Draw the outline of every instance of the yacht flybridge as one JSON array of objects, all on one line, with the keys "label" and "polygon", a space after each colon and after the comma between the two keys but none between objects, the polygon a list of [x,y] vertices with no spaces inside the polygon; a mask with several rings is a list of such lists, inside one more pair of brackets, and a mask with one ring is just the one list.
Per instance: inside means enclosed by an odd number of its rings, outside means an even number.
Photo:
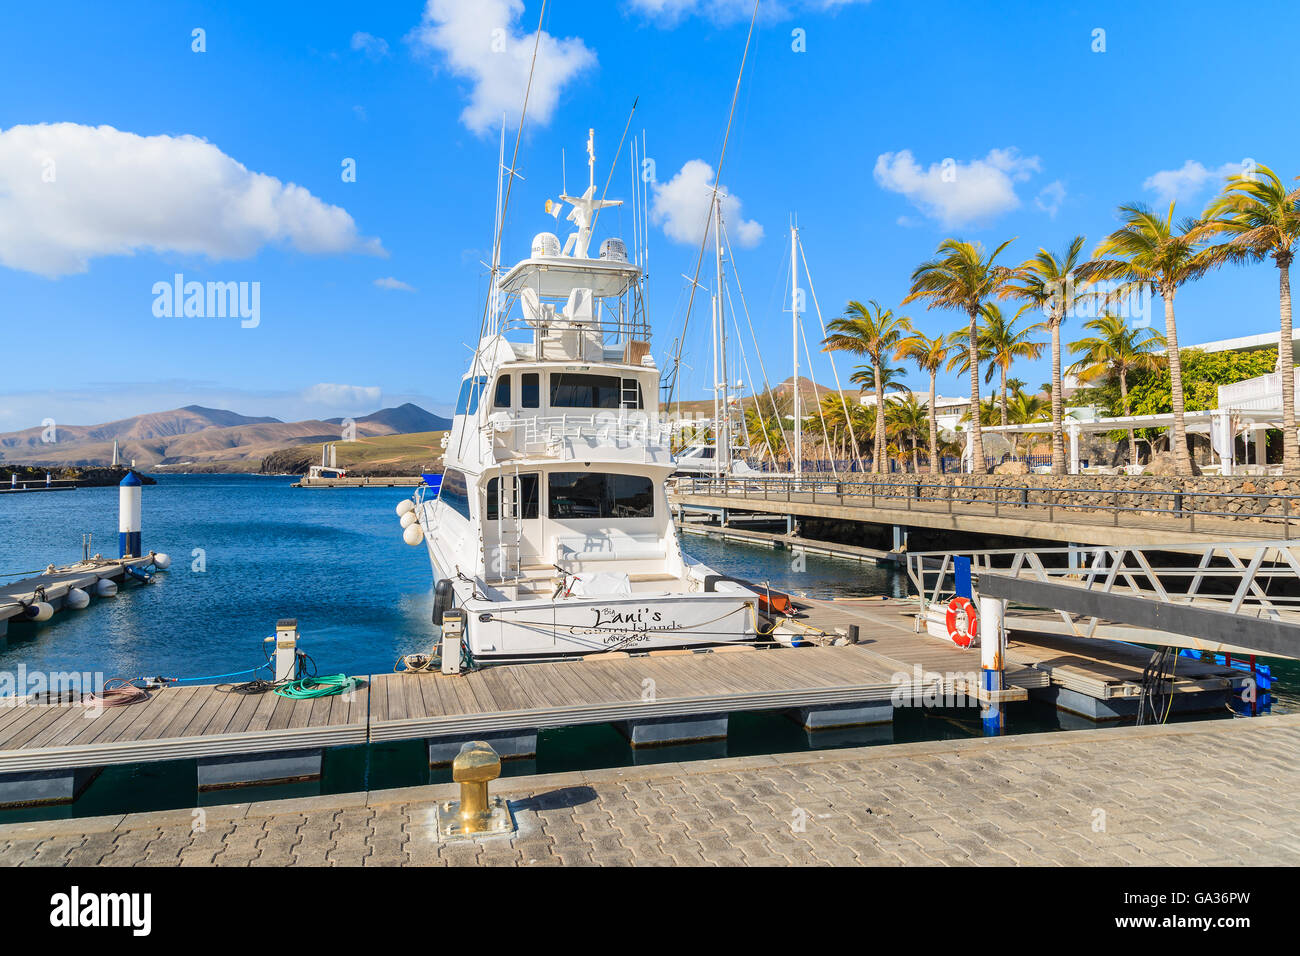
[{"label": "yacht flybridge", "polygon": [[475,659],[488,660],[705,645],[753,639],[756,632],[758,594],[683,555],[666,497],[665,481],[674,469],[666,427],[660,424],[657,374],[642,297],[644,275],[619,238],[606,238],[591,257],[592,229],[602,207],[618,204],[595,196],[593,145],[588,139],[590,184],[581,196],[561,195],[575,229],[563,245],[551,231],[537,234],[528,257],[501,275],[496,263],[482,335],[462,383],[444,458],[444,473],[437,497],[403,505],[409,543],[425,542],[436,578],[435,624],[450,606],[465,610],[465,640]]}]

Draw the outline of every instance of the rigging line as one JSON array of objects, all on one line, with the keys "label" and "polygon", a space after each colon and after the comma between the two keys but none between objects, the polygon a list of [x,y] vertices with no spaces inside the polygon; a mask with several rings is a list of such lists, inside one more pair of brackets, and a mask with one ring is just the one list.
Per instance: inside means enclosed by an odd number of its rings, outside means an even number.
[{"label": "rigging line", "polygon": [[[499,250],[517,166],[518,155],[522,138],[522,132],[526,118],[544,19],[548,0],[543,0],[534,42],[534,47],[514,146],[506,189],[499,219],[496,224],[496,234],[493,248]],[[479,339],[480,346],[487,328],[489,308],[492,296],[485,297],[483,315],[481,319]],[[480,348],[476,346],[470,375],[471,389],[475,388],[474,379],[481,360]],[[462,428],[460,447],[458,453],[463,454],[468,428]],[[497,279],[495,264],[491,281],[495,285]]]},{"label": "rigging line", "polygon": [[[754,30],[757,14],[761,0],[755,0],[745,46],[733,94],[712,191],[712,199],[709,209],[709,215],[712,219],[713,206],[718,200],[720,180],[735,113],[736,106]],[[709,230],[706,224],[700,247],[694,274],[693,285],[675,361],[680,361],[681,346],[685,338],[685,326],[689,320],[708,238]],[[667,398],[668,403],[672,402],[674,396],[671,391]],[[675,381],[673,385],[675,391]]]},{"label": "rigging line", "polygon": [[[862,466],[861,450],[853,428],[851,416],[834,361],[832,352],[828,352],[828,358],[830,362],[837,390],[840,394],[854,451],[854,457],[861,470]],[[806,260],[806,256],[801,236],[798,240],[800,257],[808,280],[810,294],[812,298],[824,339],[827,335],[827,329],[816,296],[810,269]]]},{"label": "rigging line", "polygon": [[[809,378],[813,388],[813,394],[822,428],[822,447],[829,454],[833,473],[838,481],[840,477],[833,449],[829,443],[830,432],[827,425],[823,403],[817,389],[815,378]],[[799,337],[802,341],[810,375],[812,371],[812,362],[802,321],[799,322]],[[794,387],[798,388],[797,380]]]},{"label": "rigging line", "polygon": [[[724,285],[728,304],[730,308],[737,337],[738,350],[745,372],[745,380],[752,382],[752,376],[748,364],[747,353],[743,346],[743,342],[730,291],[729,285]],[[767,433],[766,424],[763,420],[761,412],[757,404],[757,396],[755,396],[755,410],[758,415],[765,444],[774,464],[776,460],[776,456]],[[742,425],[744,422],[744,408],[742,399],[741,406]],[[747,445],[748,443],[748,428],[745,424]],[[737,283],[739,290],[739,279]]]},{"label": "rigging line", "polygon": [[[773,409],[773,415],[787,453],[793,462],[793,453],[781,424],[780,417],[762,356],[762,352],[758,342],[739,275],[735,257],[730,244],[729,233],[724,226],[722,234],[723,239],[726,244],[728,256],[732,263],[732,271],[742,303],[742,308],[746,317],[763,381],[763,385]],[[755,394],[755,407],[762,423],[763,415],[758,395]],[[742,355],[744,354],[742,342]]]},{"label": "rigging line", "polygon": [[[635,114],[639,100],[639,95],[634,100],[613,162],[610,167],[606,182],[601,195],[601,202],[603,203],[608,192],[626,137],[631,122]],[[594,237],[596,226],[602,207],[598,206],[593,215],[590,231]]]}]

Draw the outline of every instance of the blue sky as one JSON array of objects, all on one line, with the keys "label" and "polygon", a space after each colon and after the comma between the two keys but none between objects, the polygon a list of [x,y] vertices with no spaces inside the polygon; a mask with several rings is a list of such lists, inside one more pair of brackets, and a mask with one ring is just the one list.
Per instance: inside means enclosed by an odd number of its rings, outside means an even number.
[{"label": "blue sky", "polygon": [[[0,284],[6,359],[0,366],[0,431],[54,420],[75,425],[194,403],[286,418],[352,415],[409,400],[443,412],[454,398],[481,312],[494,197],[499,114],[515,116],[540,5],[532,0],[373,3],[43,4],[0,13]],[[739,274],[773,380],[789,375],[789,320],[783,291],[790,216],[797,213],[819,300],[828,320],[852,297],[897,306],[912,270],[949,234],[994,245],[1015,235],[1009,262],[1085,233],[1090,245],[1114,228],[1115,206],[1135,199],[1198,212],[1229,165],[1253,158],[1289,179],[1300,172],[1300,129],[1289,117],[1297,71],[1291,41],[1300,17],[1289,4],[1252,4],[1250,23],[1228,30],[1220,4],[1075,4],[764,0],[722,179],[741,206],[729,212]],[[682,327],[682,275],[695,267],[691,176],[716,163],[749,16],[745,0],[618,0],[604,4],[556,0],[548,8],[534,111],[525,132],[502,258],[522,259],[534,232],[557,227],[541,207],[558,192],[563,148],[571,187],[583,179],[586,129],[597,129],[598,181],[603,182],[633,99],[656,172],[657,221],[651,228],[650,314],[660,359]],[[1187,343],[1272,330],[1277,320],[1276,270],[1260,266],[1216,273],[1179,294],[1180,338]],[[260,320],[155,316],[153,287],[179,272],[189,281],[260,282]],[[704,398],[707,313],[699,302],[687,339],[683,397]],[[957,317],[913,308],[916,325],[932,333],[957,327]],[[628,198],[632,171],[624,152],[610,194]],[[599,232],[631,231],[627,211],[602,216]],[[1048,378],[1047,360],[1016,369],[1033,386]],[[943,160],[955,161],[956,182],[941,184]],[[815,355],[817,380],[831,381],[825,356]],[[956,376],[942,377],[941,392],[961,394]],[[355,183],[341,175],[346,159],[355,160]],[[488,52],[496,26],[506,51]]]}]

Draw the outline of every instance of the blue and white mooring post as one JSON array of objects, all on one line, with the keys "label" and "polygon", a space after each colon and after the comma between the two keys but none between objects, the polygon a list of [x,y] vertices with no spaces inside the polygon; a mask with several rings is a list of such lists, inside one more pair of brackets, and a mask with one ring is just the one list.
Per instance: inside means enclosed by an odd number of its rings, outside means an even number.
[{"label": "blue and white mooring post", "polygon": [[121,558],[141,557],[141,510],[142,482],[134,471],[129,471],[119,485],[119,549]]},{"label": "blue and white mooring post", "polygon": [[1004,689],[1004,645],[1003,624],[1004,604],[1001,598],[979,597],[978,621],[981,653],[981,688],[990,698],[981,702],[981,714],[983,731],[986,736],[999,736],[1005,731],[1005,716],[1002,705],[996,693]]}]

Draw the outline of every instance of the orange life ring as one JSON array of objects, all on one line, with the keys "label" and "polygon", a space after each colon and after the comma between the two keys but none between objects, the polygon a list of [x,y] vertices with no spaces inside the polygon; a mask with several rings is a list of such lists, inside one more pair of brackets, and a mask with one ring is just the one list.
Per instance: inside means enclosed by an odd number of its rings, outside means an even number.
[{"label": "orange life ring", "polygon": [[[970,600],[960,595],[951,599],[947,606],[946,619],[946,627],[949,638],[959,647],[967,648],[975,645],[978,634],[978,620],[976,607]],[[958,624],[964,624],[964,630]]]}]

